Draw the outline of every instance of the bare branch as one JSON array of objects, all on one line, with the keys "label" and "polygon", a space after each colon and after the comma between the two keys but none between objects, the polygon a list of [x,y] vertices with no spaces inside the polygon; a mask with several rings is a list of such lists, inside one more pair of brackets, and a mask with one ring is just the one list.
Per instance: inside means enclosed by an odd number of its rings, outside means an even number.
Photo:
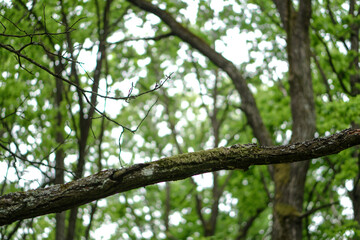
[{"label": "bare branch", "polygon": [[157,90],[161,88],[167,80],[171,79],[172,73],[170,75],[166,76],[165,80],[160,82],[161,83],[156,84],[154,88],[136,95],[123,97],[113,97],[96,93],[96,92],[83,89],[79,86],[73,82],[63,77],[59,74],[53,72],[48,68],[47,67],[42,65],[31,58],[21,53],[17,50],[15,49],[11,46],[4,44],[0,42],[0,47],[5,49],[10,52],[16,54],[19,59],[23,58],[38,67],[42,69],[51,75],[57,78],[58,78],[79,90],[83,93],[83,95],[86,93],[94,94],[99,97],[106,99],[119,100],[125,100],[134,99],[141,96],[146,94]]},{"label": "bare branch", "polygon": [[246,169],[252,165],[264,165],[302,161],[337,153],[343,150],[360,144],[360,129],[347,129],[330,136],[283,146],[261,147],[254,145],[235,145],[231,147],[223,147],[172,156],[148,163],[137,164],[127,168],[106,170],[98,173],[66,184],[22,192],[11,193],[0,197],[0,225],[6,225],[18,220],[66,210],[96,200],[119,193],[161,182],[184,179],[194,175],[226,169]]},{"label": "bare branch", "polygon": [[330,50],[327,44],[323,39],[318,31],[314,28],[313,29],[315,32],[315,34],[320,41],[323,45],[326,51],[329,61],[330,66],[333,71],[338,79],[340,84],[342,88],[345,93],[351,96],[353,96],[351,92],[347,89],[344,83],[345,75],[343,71],[341,70],[338,71],[335,67],[333,60],[333,58],[330,52]]},{"label": "bare branch", "polygon": [[321,209],[330,207],[330,206],[339,204],[341,202],[337,201],[335,202],[333,202],[326,204],[323,205],[312,209],[306,212],[299,217],[303,218],[306,217],[312,214]]},{"label": "bare branch", "polygon": [[311,53],[312,58],[313,58],[315,63],[317,67],[324,84],[326,89],[326,92],[330,102],[332,102],[332,95],[330,93],[330,87],[328,82],[328,78],[327,78],[325,73],[319,62],[318,58],[317,57],[314,53]]},{"label": "bare branch", "polygon": [[164,34],[152,37],[135,38],[126,38],[116,42],[110,43],[108,44],[116,44],[114,45],[120,44],[131,41],[151,41],[149,40],[157,41],[161,40],[165,38],[167,38],[171,36],[174,36],[174,34],[173,32],[169,32]]},{"label": "bare branch", "polygon": [[218,67],[228,74],[232,81],[236,89],[240,95],[244,113],[245,113],[252,128],[255,136],[262,145],[272,145],[270,134],[264,124],[252,93],[249,88],[245,79],[240,73],[236,66],[219,53],[201,38],[196,35],[182,25],[169,13],[148,1],[144,0],[126,0],[136,6],[159,17],[163,22],[167,24],[173,33],[175,35],[205,56],[210,60]]}]

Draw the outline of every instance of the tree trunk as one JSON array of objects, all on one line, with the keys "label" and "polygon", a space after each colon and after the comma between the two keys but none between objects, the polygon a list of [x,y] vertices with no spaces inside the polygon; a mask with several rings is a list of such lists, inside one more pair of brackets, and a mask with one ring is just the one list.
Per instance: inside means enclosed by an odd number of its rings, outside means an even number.
[{"label": "tree trunk", "polygon": [[[360,182],[360,174],[358,174],[354,182],[354,186],[353,190],[349,192],[349,195],[352,202],[354,215],[354,220],[358,222],[359,227],[360,229]],[[360,156],[357,157],[359,158],[358,163],[360,162]],[[359,155],[358,152],[356,153]],[[358,151],[357,149],[356,151]]]},{"label": "tree trunk", "polygon": [[[310,51],[309,28],[311,13],[311,0],[302,0],[299,4],[299,10],[295,11],[294,7],[291,1],[276,0],[275,3],[281,17],[282,23],[287,35],[287,50],[289,66],[289,76],[291,103],[291,107],[293,123],[292,130],[292,142],[308,140],[314,136],[316,126],[315,115],[315,108],[312,85],[310,62]],[[272,239],[302,239],[302,220],[300,216],[303,208],[303,199],[306,175],[309,165],[309,161],[289,164],[281,164],[274,166],[275,196],[274,201]]]},{"label": "tree trunk", "polygon": [[[56,86],[55,105],[57,109],[57,116],[56,123],[57,127],[56,136],[56,142],[58,146],[64,143],[64,137],[63,128],[64,124],[63,117],[61,111],[61,104],[63,100],[63,89],[64,89],[62,80],[57,78],[56,81]],[[65,167],[64,162],[65,155],[64,151],[61,147],[56,150],[55,154],[55,184],[64,184],[64,171]],[[55,240],[61,240],[65,239],[65,212],[56,213],[56,227]],[[63,67],[56,65],[54,60],[55,72],[61,73]]]},{"label": "tree trunk", "polygon": [[[86,151],[88,138],[90,129],[92,124],[92,120],[95,113],[95,108],[97,100],[97,96],[103,63],[106,57],[107,38],[109,33],[109,22],[110,6],[113,0],[107,0],[104,5],[102,16],[100,16],[100,5],[95,5],[98,9],[98,19],[99,23],[102,19],[103,29],[98,29],[99,39],[99,49],[97,53],[97,60],[93,78],[92,89],[92,93],[90,99],[91,106],[89,108],[87,114],[86,114],[81,110],[79,122],[80,128],[80,139],[78,139],[78,151],[79,155],[77,165],[75,172],[75,179],[79,179],[83,176],[86,160],[87,153]],[[70,213],[66,240],[72,240],[75,238],[76,222],[77,224],[78,207],[71,209]],[[70,35],[68,34],[67,36],[71,54],[73,59],[74,50]],[[62,4],[63,18],[64,21],[67,27],[68,25],[64,7]],[[83,98],[81,94],[79,94],[79,98]],[[75,62],[73,62],[74,67]]]},{"label": "tree trunk", "polygon": [[[354,67],[355,73],[350,76],[351,92],[353,96],[360,94],[360,82],[359,61],[359,31],[360,25],[358,21],[354,21],[350,26],[351,31],[350,35],[351,49],[354,53],[357,53],[353,60],[353,61],[350,66],[350,69]],[[356,9],[356,5],[355,0],[350,0],[349,5],[349,13],[355,20],[356,16],[359,16],[359,12],[360,10],[358,6],[357,10],[357,14],[355,10]]]},{"label": "tree trunk", "polygon": [[[354,214],[354,220],[358,222],[360,229],[360,150],[355,147],[355,156],[358,160],[359,171],[353,183],[354,187],[350,194],[350,198],[352,202]],[[350,69],[354,67],[355,74],[350,75],[351,92],[353,96],[360,95],[360,82],[359,59],[359,54],[357,54],[354,58],[350,65]],[[359,33],[360,24],[356,21],[350,25],[351,30],[350,37],[351,46],[351,50],[355,53],[359,53]],[[355,0],[349,0],[349,14],[354,18],[359,15],[360,8],[358,6],[357,10]],[[359,127],[359,123],[353,123],[351,127]]]}]

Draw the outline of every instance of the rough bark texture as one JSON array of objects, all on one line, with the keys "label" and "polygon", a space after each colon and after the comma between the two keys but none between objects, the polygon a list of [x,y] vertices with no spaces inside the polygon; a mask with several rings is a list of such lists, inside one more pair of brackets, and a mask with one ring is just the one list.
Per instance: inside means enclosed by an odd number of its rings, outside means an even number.
[{"label": "rough bark texture", "polygon": [[360,129],[348,129],[331,136],[283,146],[269,147],[260,147],[252,144],[248,145],[235,145],[231,147],[224,147],[190,153],[182,154],[171,157],[164,158],[153,162],[133,165],[133,166],[119,170],[113,169],[102,171],[94,175],[79,179],[69,183],[60,185],[55,185],[51,187],[7,194],[0,197],[0,225],[5,225],[21,219],[29,218],[51,213],[60,212],[99,199],[118,193],[127,191],[164,181],[172,181],[186,178],[198,174],[225,169],[242,169],[246,170],[250,165],[257,165],[285,163],[308,160],[314,158],[336,153],[353,146],[360,144]]},{"label": "rough bark texture", "polygon": [[[299,3],[299,8],[296,12],[291,0],[284,1],[274,0],[276,6],[280,15],[283,27],[287,35],[287,51],[289,66],[289,77],[291,104],[291,109],[293,122],[292,131],[292,142],[302,141],[313,138],[316,128],[315,109],[310,64],[310,49],[309,30],[311,15],[311,0],[301,0]],[[300,216],[303,209],[303,200],[306,176],[309,166],[309,162],[305,161],[289,164],[282,164],[274,166],[274,171],[275,191],[273,221],[272,240],[285,239],[302,240],[302,219]]]}]

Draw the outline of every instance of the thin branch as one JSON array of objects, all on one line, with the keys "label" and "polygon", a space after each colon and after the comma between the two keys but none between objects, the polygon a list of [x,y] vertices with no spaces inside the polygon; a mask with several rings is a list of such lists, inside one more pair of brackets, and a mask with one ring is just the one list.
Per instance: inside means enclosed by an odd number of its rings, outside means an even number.
[{"label": "thin branch", "polygon": [[[7,151],[10,155],[14,157],[14,159],[19,159],[32,165],[39,165],[48,167],[53,169],[57,169],[57,167],[54,167],[47,164],[42,163],[42,161],[48,157],[52,152],[55,152],[58,147],[60,147],[61,144],[51,151],[48,155],[48,156],[37,162],[38,161],[33,161],[29,160],[24,157],[18,155],[12,151],[7,147],[0,142],[0,147]],[[61,169],[63,170],[73,175],[73,172],[66,169]],[[42,174],[46,175],[45,173]],[[48,178],[50,178],[49,175]]]},{"label": "thin branch", "polygon": [[168,25],[171,30],[175,35],[205,56],[217,66],[223,70],[231,79],[236,89],[240,95],[241,101],[244,105],[244,111],[254,132],[259,141],[265,145],[271,145],[272,141],[270,135],[263,122],[256,104],[255,99],[247,84],[246,80],[240,73],[236,66],[222,55],[216,51],[203,39],[194,34],[175,19],[171,14],[148,1],[144,0],[126,0],[129,2],[138,7],[159,17],[164,23]]},{"label": "thin branch", "polygon": [[164,85],[167,80],[171,79],[172,73],[166,77],[165,81],[160,81],[160,83],[156,83],[155,87],[154,88],[136,95],[124,97],[110,97],[106,95],[101,95],[94,91],[90,91],[82,89],[81,87],[71,81],[67,79],[66,79],[59,74],[53,72],[48,68],[40,64],[34,60],[14,49],[10,46],[0,43],[0,47],[4,48],[9,51],[14,53],[18,56],[18,60],[20,57],[25,59],[31,63],[44,70],[54,77],[58,78],[74,87],[81,92],[87,102],[94,110],[95,111],[104,117],[108,120],[114,123],[119,126],[120,126],[133,133],[137,130],[141,124],[144,119],[141,122],[136,129],[136,130],[132,130],[129,128],[123,125],[112,119],[108,116],[102,112],[97,109],[96,107],[89,99],[86,95],[86,93],[91,93],[94,97],[94,94],[99,97],[106,99],[121,100],[125,100],[129,101],[130,99],[134,99],[146,94],[153,92],[159,89]]},{"label": "thin branch", "polygon": [[328,78],[327,78],[325,73],[318,60],[316,55],[313,53],[311,53],[312,58],[313,58],[316,65],[319,71],[321,77],[325,86],[327,95],[329,99],[330,102],[332,102],[332,95],[330,93],[330,87],[328,82]]},{"label": "thin branch", "polygon": [[334,64],[332,56],[330,52],[330,50],[326,43],[316,29],[313,28],[313,31],[314,29],[316,35],[320,41],[323,45],[325,49],[328,56],[330,66],[333,72],[334,72],[338,79],[341,86],[345,93],[351,96],[352,96],[352,93],[348,90],[344,84],[343,80],[345,77],[343,71],[337,71]]},{"label": "thin branch", "polygon": [[[331,11],[330,5],[330,1],[328,0],[326,2],[326,8],[327,10],[332,23],[334,26],[339,24],[336,20],[332,10]],[[349,47],[347,45],[345,41],[345,38],[342,36],[340,36],[339,39],[343,44],[347,51],[349,51]]]},{"label": "thin branch", "polygon": [[[204,230],[206,230],[207,221],[205,219],[202,213],[202,201],[200,196],[198,192],[197,192],[194,194],[195,196],[196,212],[199,218],[201,223]],[[193,178],[190,178],[190,181],[194,186],[195,191],[198,186],[196,182],[195,182]]]},{"label": "thin branch", "polygon": [[115,42],[110,43],[108,44],[115,45],[122,44],[126,42],[133,41],[151,41],[149,40],[157,41],[161,40],[165,38],[167,38],[171,36],[174,36],[174,34],[173,32],[169,32],[164,34],[152,37],[135,38],[128,38]]},{"label": "thin branch", "polygon": [[[31,38],[35,36],[43,36],[45,35],[54,36],[66,34],[68,31],[66,31],[65,32],[51,33],[46,32],[38,33],[32,33],[21,35],[12,34],[8,34],[0,33],[1,38],[2,37],[19,38],[23,38],[27,37]],[[75,29],[71,29],[73,30],[69,30],[70,33],[71,32],[77,30]]]},{"label": "thin branch", "polygon": [[[4,28],[4,29],[3,33],[0,33],[0,36],[4,37],[23,38],[27,37],[32,38],[36,36],[54,36],[63,35],[76,30],[77,29],[73,28],[74,26],[82,20],[86,18],[87,17],[82,17],[76,20],[71,26],[67,27],[65,31],[53,33],[47,32],[46,27],[46,23],[44,19],[44,24],[43,24],[45,32],[35,33],[27,33],[26,31],[19,28],[18,24],[15,23],[8,18],[1,14],[0,13],[0,17],[4,18],[5,19],[18,29],[20,31],[24,33],[23,35],[13,34],[5,34],[6,28],[3,23],[2,25]],[[43,17],[45,20],[45,13]],[[60,23],[60,24],[64,25],[61,23]]]},{"label": "thin branch", "polygon": [[92,226],[94,222],[94,218],[96,211],[98,208],[98,201],[97,201],[93,204],[91,204],[90,213],[90,218],[89,223],[86,227],[85,234],[85,240],[91,239],[90,238],[90,231]]},{"label": "thin branch", "polygon": [[1,185],[0,196],[4,194],[5,188],[7,184],[7,180],[10,167],[10,160],[7,165],[6,173],[5,174],[3,184]]},{"label": "thin branch", "polygon": [[0,118],[0,121],[2,121],[9,117],[13,115],[16,115],[18,111],[18,110],[25,102],[29,97],[29,95],[25,97],[21,102],[15,109],[12,113],[9,114],[4,116],[5,117]]},{"label": "thin branch", "polygon": [[117,21],[114,21],[109,27],[111,33],[112,31],[113,33],[114,29],[118,26],[116,25],[122,21],[129,10],[130,9],[130,5],[129,5],[127,6],[126,6],[123,12],[116,20]]},{"label": "thin branch", "polygon": [[269,189],[267,185],[267,182],[264,175],[263,171],[260,170],[260,175],[261,181],[262,183],[267,196],[270,201],[273,201],[273,197],[272,197]]},{"label": "thin branch", "polygon": [[[16,28],[20,31],[26,34],[27,35],[28,35],[27,32],[21,29],[20,29],[18,25],[8,18],[1,14],[0,15],[0,16],[9,22]],[[6,31],[6,28],[5,29]]]},{"label": "thin branch", "polygon": [[337,204],[339,204],[339,201],[335,201],[337,202],[334,202],[322,205],[318,207],[312,209],[306,212],[299,217],[302,218],[303,218],[308,216],[316,212],[321,209],[330,207],[331,206]]},{"label": "thin branch", "polygon": [[256,210],[255,214],[250,217],[246,220],[246,223],[244,227],[240,227],[238,231],[238,236],[237,234],[236,240],[238,240],[245,239],[247,234],[248,234],[249,229],[250,229],[254,222],[259,216],[266,208],[268,206],[264,206],[257,209]]},{"label": "thin branch", "polygon": [[23,220],[19,221],[18,221],[15,226],[11,231],[8,235],[7,233],[7,239],[12,239],[12,238],[16,233],[21,226],[23,222]]},{"label": "thin branch", "polygon": [[19,59],[20,58],[23,58],[38,67],[42,69],[51,75],[57,78],[58,78],[72,86],[81,91],[84,96],[86,92],[87,93],[92,94],[98,95],[97,96],[105,99],[120,100],[129,100],[137,98],[141,96],[155,91],[159,89],[163,86],[165,82],[171,79],[172,73],[166,77],[164,81],[160,81],[160,83],[156,84],[154,88],[136,95],[123,97],[113,97],[100,94],[93,91],[83,89],[79,86],[71,81],[63,77],[59,74],[53,72],[48,68],[44,66],[27,56],[14,49],[12,46],[7,45],[0,42],[0,47],[1,47],[17,55]]}]

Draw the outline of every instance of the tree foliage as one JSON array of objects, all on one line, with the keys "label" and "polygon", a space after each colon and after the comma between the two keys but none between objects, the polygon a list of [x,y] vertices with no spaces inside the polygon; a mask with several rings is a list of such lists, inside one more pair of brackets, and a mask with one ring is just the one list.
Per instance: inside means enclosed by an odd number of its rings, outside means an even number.
[{"label": "tree foliage", "polygon": [[[106,229],[105,239],[278,239],[285,236],[298,222],[296,238],[319,239],[356,238],[360,236],[360,157],[358,143],[360,118],[359,27],[359,4],[356,0],[298,1],[255,0],[241,1],[199,1],[91,0],[27,1],[0,2],[0,60],[0,166],[1,172],[0,221],[9,225],[0,227],[0,236],[5,239],[47,238],[52,239],[99,239]],[[4,212],[8,203],[17,201],[29,214],[24,217],[10,219]],[[33,193],[43,193],[43,206],[24,206],[26,197],[30,199]],[[250,166],[259,164],[286,163],[309,159],[302,163],[265,166]],[[49,211],[39,211],[58,201],[64,204]],[[157,175],[146,178],[151,166],[156,166]],[[287,154],[285,159],[276,155],[276,149]],[[297,147],[291,156],[292,146],[302,146],[304,151]],[[197,157],[203,153],[210,154],[208,158]],[[305,182],[290,182],[297,177]],[[301,202],[296,202],[296,194],[300,194]],[[353,138],[350,144],[345,137]],[[278,227],[277,221],[285,223]]]}]

